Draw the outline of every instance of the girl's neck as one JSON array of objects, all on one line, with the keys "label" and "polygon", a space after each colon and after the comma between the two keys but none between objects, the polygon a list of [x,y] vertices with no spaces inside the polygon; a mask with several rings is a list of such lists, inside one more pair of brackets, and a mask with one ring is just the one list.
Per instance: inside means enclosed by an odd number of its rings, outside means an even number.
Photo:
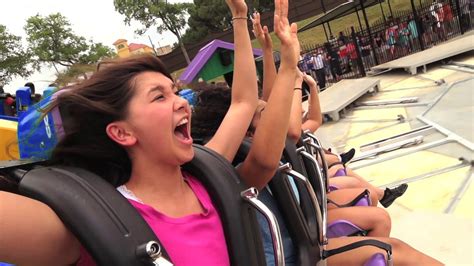
[{"label": "girl's neck", "polygon": [[156,201],[161,202],[174,199],[174,198],[182,196],[187,190],[187,186],[183,178],[180,167],[179,165],[173,165],[156,163],[146,159],[144,160],[135,160],[132,164],[132,171],[130,180],[126,184],[127,188],[132,191],[138,197],[145,202],[154,202]]},{"label": "girl's neck", "polygon": [[134,196],[138,198],[141,202],[150,206],[156,210],[170,217],[177,218],[192,214],[202,213],[204,209],[189,185],[185,181],[182,175],[181,170],[179,165],[174,166],[154,164],[152,163],[144,164],[141,161],[142,165],[132,164],[132,174],[130,180],[126,184],[126,188],[132,192]]}]

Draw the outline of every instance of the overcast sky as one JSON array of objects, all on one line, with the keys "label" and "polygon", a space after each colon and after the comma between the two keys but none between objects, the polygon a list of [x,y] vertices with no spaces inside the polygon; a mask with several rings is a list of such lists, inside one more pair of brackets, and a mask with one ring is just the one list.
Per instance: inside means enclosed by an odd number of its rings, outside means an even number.
[{"label": "overcast sky", "polygon": [[[44,16],[59,12],[67,18],[72,25],[72,29],[76,34],[92,40],[95,42],[100,42],[113,48],[112,43],[121,38],[126,39],[130,42],[141,43],[150,45],[148,37],[149,35],[156,47],[174,43],[178,40],[170,33],[159,34],[153,29],[149,30],[145,35],[139,36],[134,33],[135,29],[140,28],[140,24],[134,23],[130,26],[126,26],[123,21],[124,17],[114,10],[113,0],[13,0],[3,4],[1,8],[0,20],[0,24],[5,25],[10,33],[23,37],[23,41],[26,42],[26,37],[23,28],[28,18],[37,14]],[[54,71],[45,67],[42,71],[31,76],[27,80],[23,78],[17,78],[5,86],[5,90],[11,93],[28,81],[34,82],[39,93],[49,84],[54,80]],[[192,0],[169,0],[169,2],[192,2]]]}]

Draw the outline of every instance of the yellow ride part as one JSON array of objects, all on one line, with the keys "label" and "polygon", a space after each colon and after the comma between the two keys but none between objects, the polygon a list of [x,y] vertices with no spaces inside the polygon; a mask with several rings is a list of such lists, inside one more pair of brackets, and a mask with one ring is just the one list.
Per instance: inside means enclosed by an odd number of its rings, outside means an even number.
[{"label": "yellow ride part", "polygon": [[17,133],[17,129],[18,123],[14,121],[11,121],[0,119],[0,160],[16,160],[20,159]]}]

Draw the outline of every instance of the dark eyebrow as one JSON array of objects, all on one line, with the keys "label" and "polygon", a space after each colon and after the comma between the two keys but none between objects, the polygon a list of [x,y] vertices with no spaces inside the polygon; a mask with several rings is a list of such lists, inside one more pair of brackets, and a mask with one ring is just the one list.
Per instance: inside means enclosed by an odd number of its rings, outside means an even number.
[{"label": "dark eyebrow", "polygon": [[164,88],[160,85],[156,85],[158,86],[152,87],[152,88],[148,90],[147,95],[148,96],[152,93],[158,91],[163,92]]},{"label": "dark eyebrow", "polygon": [[[163,85],[159,84],[160,85],[157,85],[148,90],[147,95],[148,96],[152,93],[158,91],[162,92],[163,94],[166,89]],[[171,91],[173,91],[178,88],[177,87],[175,82],[171,83]]]}]

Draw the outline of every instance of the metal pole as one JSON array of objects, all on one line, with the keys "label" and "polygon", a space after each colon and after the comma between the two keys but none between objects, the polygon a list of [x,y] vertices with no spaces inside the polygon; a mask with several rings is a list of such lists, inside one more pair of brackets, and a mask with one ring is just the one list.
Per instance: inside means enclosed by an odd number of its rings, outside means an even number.
[{"label": "metal pole", "polygon": [[328,35],[326,29],[325,24],[324,26],[324,22],[322,25],[324,30],[325,36],[327,41],[329,41]]},{"label": "metal pole", "polygon": [[326,21],[328,28],[329,32],[331,36],[333,35],[332,32],[329,21],[327,23]]},{"label": "metal pole", "polygon": [[363,29],[360,18],[357,8],[356,6],[355,10],[356,8],[356,13],[360,29],[362,32]]},{"label": "metal pole", "polygon": [[393,14],[391,6],[390,0],[388,0],[388,4],[391,18],[393,19]]},{"label": "metal pole", "polygon": [[[326,9],[324,4],[324,0],[320,0],[321,6],[322,9],[324,14],[326,13]],[[329,22],[327,22],[328,30],[329,30],[329,34],[332,35],[332,33]],[[323,25],[326,36],[326,38],[329,42],[328,34],[327,36],[326,28],[324,26],[324,22],[322,23]]]},{"label": "metal pole", "polygon": [[[372,49],[373,54],[375,55],[377,54],[374,46],[374,42],[371,31],[370,27],[365,10],[364,4],[363,2],[365,1],[361,0],[360,2],[361,10],[362,10],[365,22],[368,34],[369,35],[370,45]],[[378,56],[374,56],[375,62],[377,66],[379,63],[377,57]]]},{"label": "metal pole", "polygon": [[414,0],[410,0],[412,8],[413,16],[418,34],[418,38],[417,38],[420,45],[421,50],[425,50],[424,44],[423,41],[423,35],[424,33],[421,24],[421,19],[418,17],[416,9],[414,2]]},{"label": "metal pole", "polygon": [[452,199],[450,203],[447,207],[444,212],[447,213],[451,213],[454,211],[462,197],[466,192],[469,187],[474,175],[473,174],[472,162],[471,161],[471,166],[463,181],[459,187],[455,195]]},{"label": "metal pole", "polygon": [[383,8],[381,0],[378,0],[382,15],[384,23],[385,26],[386,24],[386,18]]},{"label": "metal pole", "polygon": [[354,159],[351,160],[351,164],[351,169],[354,170],[360,169],[371,165],[376,164],[387,161],[405,156],[420,151],[436,147],[448,143],[455,142],[455,140],[451,138],[448,137],[443,139],[431,142],[418,146],[412,148],[408,148],[403,151],[398,152],[391,155],[387,155],[386,157],[377,158],[367,162],[354,165],[352,165],[352,163]]}]

